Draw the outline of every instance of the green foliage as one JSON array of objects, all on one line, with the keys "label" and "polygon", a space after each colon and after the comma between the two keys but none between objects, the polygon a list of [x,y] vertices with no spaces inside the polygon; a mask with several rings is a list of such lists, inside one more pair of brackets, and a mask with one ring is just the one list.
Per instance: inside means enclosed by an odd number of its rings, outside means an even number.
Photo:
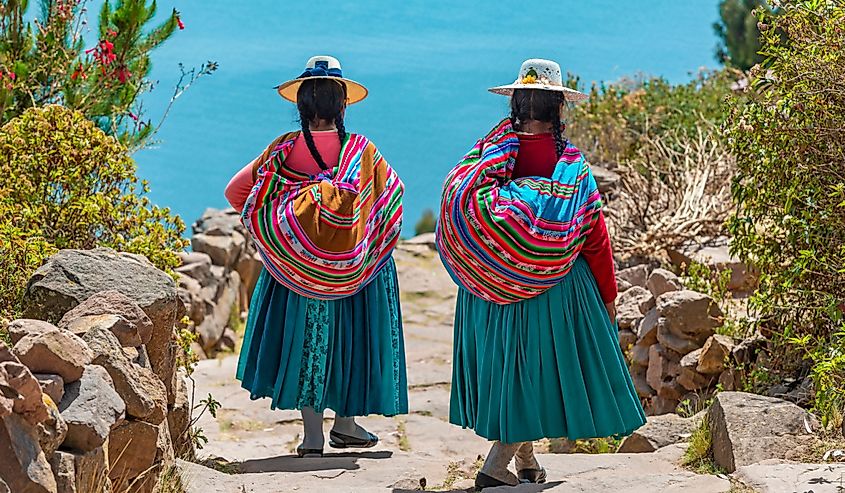
[{"label": "green foliage", "polygon": [[436,219],[432,210],[426,209],[423,214],[419,221],[415,224],[415,235],[418,236],[422,234],[435,232],[436,226]]},{"label": "green foliage", "polygon": [[[610,84],[594,84],[589,92],[589,99],[585,102],[571,107],[567,121],[567,136],[595,163],[623,163],[636,157],[638,152],[650,139],[666,136],[693,136],[702,126],[713,125],[718,126],[724,121],[723,102],[738,74],[729,70],[699,73],[690,83],[674,85],[661,78],[642,78],[626,79]],[[579,80],[570,76],[569,86],[579,86]]]},{"label": "green foliage", "polygon": [[845,78],[845,2],[813,0],[789,3],[781,8],[776,16],[763,12],[758,15],[763,30],[761,51],[766,58],[765,66],[752,70],[750,96],[742,101],[732,97],[726,131],[740,171],[732,191],[738,210],[729,223],[735,251],[744,261],[754,263],[761,271],[759,287],[752,298],[752,308],[763,333],[771,333],[774,345],[770,370],[781,376],[795,376],[806,359],[811,364],[816,393],[815,405],[824,420],[834,415],[845,403],[845,204],[845,89],[842,82]]},{"label": "green foliage", "polygon": [[682,465],[695,472],[701,474],[719,474],[724,472],[714,463],[712,455],[712,436],[710,432],[708,419],[704,418],[698,428],[694,430],[689,439],[688,446],[684,453],[682,460]]},{"label": "green foliage", "polygon": [[[29,1],[23,0],[10,0],[0,3],[0,77],[0,125],[20,115],[28,108],[57,103],[79,111],[104,131],[134,149],[147,143],[160,125],[144,118],[140,96],[153,88],[153,82],[148,77],[151,68],[150,53],[183,26],[176,9],[159,25],[152,24],[157,9],[155,0],[105,0],[98,17],[97,44],[86,49],[83,37],[88,22],[84,0],[41,0],[38,18],[28,14]],[[184,71],[170,103],[197,77],[213,72],[217,65],[210,61],[198,70]]]},{"label": "green foliage", "polygon": [[722,0],[719,7],[720,21],[713,24],[714,31],[719,40],[719,44],[716,50],[716,57],[718,61],[741,70],[746,70],[763,61],[763,57],[759,54],[761,47],[757,16],[753,14],[755,9],[771,11],[764,0]]},{"label": "green foliage", "polygon": [[0,129],[0,309],[6,317],[15,313],[27,280],[44,259],[58,249],[104,246],[146,256],[159,268],[168,269],[178,265],[177,251],[183,250],[187,243],[181,236],[185,226],[179,217],[171,215],[169,209],[152,206],[146,195],[148,188],[145,182],[139,183],[135,175],[136,167],[124,146],[98,129],[80,113],[53,105],[29,110]]}]

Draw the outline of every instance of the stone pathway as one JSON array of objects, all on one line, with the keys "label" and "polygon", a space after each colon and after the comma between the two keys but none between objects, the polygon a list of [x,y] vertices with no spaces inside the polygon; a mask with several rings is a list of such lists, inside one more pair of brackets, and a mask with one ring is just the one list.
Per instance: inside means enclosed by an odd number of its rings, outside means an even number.
[{"label": "stone pathway", "polygon": [[[199,457],[225,457],[229,474],[190,463],[181,463],[188,493],[242,492],[259,493],[298,491],[325,492],[400,492],[418,489],[449,491],[464,491],[470,487],[481,457],[488,449],[488,443],[469,430],[463,430],[448,423],[449,389],[451,366],[451,327],[455,288],[426,245],[403,245],[396,255],[402,289],[411,415],[392,418],[374,416],[361,419],[361,424],[381,438],[379,445],[373,449],[352,453],[332,453],[321,459],[300,459],[292,455],[300,439],[301,423],[298,412],[269,410],[267,401],[252,401],[234,378],[237,361],[235,355],[201,362],[195,373],[198,398],[210,393],[223,404],[216,420],[205,415],[199,423],[209,440]],[[673,445],[653,454],[542,454],[539,459],[549,472],[550,483],[502,489],[498,491],[529,492],[547,491],[562,492],[727,492],[732,487],[727,479],[691,473],[676,465],[684,448]],[[332,423],[328,418],[325,424],[326,434]]]}]

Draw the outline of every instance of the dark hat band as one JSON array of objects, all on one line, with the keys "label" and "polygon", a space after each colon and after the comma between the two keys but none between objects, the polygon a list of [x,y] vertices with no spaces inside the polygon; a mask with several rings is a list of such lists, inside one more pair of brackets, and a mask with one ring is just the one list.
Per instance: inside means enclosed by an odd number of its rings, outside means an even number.
[{"label": "dark hat band", "polygon": [[321,60],[315,62],[315,67],[306,69],[298,78],[321,77],[335,77],[342,78],[342,70],[339,68],[328,68],[328,61]]}]

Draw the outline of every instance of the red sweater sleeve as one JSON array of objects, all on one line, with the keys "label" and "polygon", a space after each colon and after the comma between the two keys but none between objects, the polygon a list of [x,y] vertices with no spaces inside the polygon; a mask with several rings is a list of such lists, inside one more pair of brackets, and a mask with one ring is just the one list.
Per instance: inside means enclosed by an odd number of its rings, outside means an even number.
[{"label": "red sweater sleeve", "polygon": [[599,211],[598,218],[593,228],[585,240],[580,253],[588,264],[596,280],[601,297],[606,304],[615,300],[618,294],[615,272],[614,262],[611,245],[603,213]]}]

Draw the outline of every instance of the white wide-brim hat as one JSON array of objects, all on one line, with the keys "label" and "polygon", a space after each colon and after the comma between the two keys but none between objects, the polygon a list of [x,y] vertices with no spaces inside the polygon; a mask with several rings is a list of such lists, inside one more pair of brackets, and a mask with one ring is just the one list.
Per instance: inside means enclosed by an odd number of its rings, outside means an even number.
[{"label": "white wide-brim hat", "polygon": [[490,88],[489,91],[493,93],[512,97],[514,89],[530,89],[563,92],[566,100],[575,102],[586,100],[589,96],[581,92],[564,86],[562,80],[562,74],[559,64],[551,60],[539,59],[530,59],[523,62],[518,77],[514,83]]},{"label": "white wide-brim hat", "polygon": [[344,83],[346,87],[347,97],[347,104],[353,104],[361,101],[367,97],[368,91],[362,84],[343,77],[340,63],[336,58],[329,56],[314,56],[307,61],[305,71],[297,78],[283,83],[276,87],[279,94],[285,99],[293,103],[297,103],[297,93],[299,88],[304,81],[311,79],[333,79]]}]

